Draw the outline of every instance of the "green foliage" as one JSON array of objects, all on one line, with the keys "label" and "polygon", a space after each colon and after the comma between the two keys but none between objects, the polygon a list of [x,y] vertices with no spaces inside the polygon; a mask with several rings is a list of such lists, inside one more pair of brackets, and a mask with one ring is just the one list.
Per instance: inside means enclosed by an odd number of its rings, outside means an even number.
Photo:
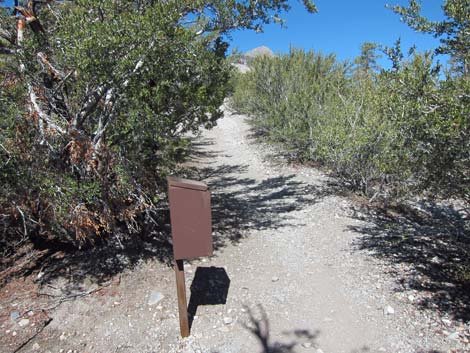
[{"label": "green foliage", "polygon": [[410,0],[408,7],[398,5],[390,7],[393,11],[402,16],[402,20],[411,27],[416,30],[425,33],[429,33],[440,40],[442,44],[436,51],[439,54],[447,54],[451,55],[454,65],[454,70],[466,75],[470,74],[470,0],[446,0],[442,8],[446,17],[443,21],[432,21],[421,15],[421,0]]},{"label": "green foliage", "polygon": [[[283,142],[290,151],[297,154],[300,159],[307,158],[316,149],[315,140],[311,137],[317,127],[317,121],[312,121],[311,109],[320,109],[316,115],[322,116],[325,112],[321,108],[332,98],[332,92],[336,89],[345,85],[345,72],[348,67],[344,64],[337,64],[333,55],[325,56],[311,52],[306,53],[302,50],[292,49],[289,54],[272,58],[265,56],[257,58],[252,62],[252,71],[244,75],[239,75],[236,84],[238,88],[235,92],[233,98],[236,107],[251,115],[253,124],[259,132],[274,141]],[[302,139],[293,139],[291,135],[302,134]]]},{"label": "green foliage", "polygon": [[364,66],[358,66],[356,74],[350,75],[347,64],[337,62],[334,57],[294,50],[288,55],[272,58],[258,58],[253,62],[252,71],[246,74],[238,74],[235,80],[235,90],[232,101],[235,108],[252,116],[251,121],[256,131],[269,141],[281,144],[292,155],[299,159],[320,162],[349,184],[353,188],[369,196],[402,197],[417,193],[428,192],[447,197],[452,195],[468,199],[469,178],[470,172],[468,81],[465,77],[440,81],[439,67],[434,67],[432,54],[414,54],[409,60],[397,59],[403,57],[398,44],[393,51],[394,67],[375,75],[364,75]]},{"label": "green foliage", "polygon": [[377,52],[378,46],[376,43],[366,42],[361,45],[361,52],[359,56],[354,60],[354,64],[356,64],[358,72],[368,75],[372,71],[376,71],[380,69],[379,64],[378,66],[377,60],[381,57]]},{"label": "green foliage", "polygon": [[[212,127],[221,114],[220,107],[228,91],[231,67],[225,57],[228,44],[222,39],[234,29],[262,30],[262,26],[273,21],[290,8],[286,0],[238,1],[191,1],[187,0],[153,1],[107,0],[99,1],[79,0],[73,1],[21,2],[31,15],[22,38],[17,36],[15,20],[4,9],[0,8],[0,68],[2,74],[0,84],[1,119],[0,144],[1,181],[0,192],[0,246],[8,250],[25,240],[71,242],[77,245],[95,242],[98,237],[132,233],[158,225],[157,203],[165,188],[164,177],[171,172],[187,153],[189,143],[185,136],[190,132],[195,133],[202,127]],[[313,3],[305,0],[307,10],[315,11]]]},{"label": "green foliage", "polygon": [[429,33],[441,39],[442,46],[436,50],[436,54],[451,54],[454,65],[453,70],[447,72],[445,81],[439,65],[433,64],[434,55],[430,53],[418,54],[413,47],[406,60],[401,50],[400,39],[393,47],[382,49],[392,62],[392,69],[378,72],[376,44],[366,42],[361,48],[361,54],[355,61],[356,69],[352,76],[345,69],[347,65],[337,63],[332,57],[294,51],[289,56],[255,59],[251,73],[234,77],[235,87],[232,101],[235,108],[251,116],[253,125],[259,133],[270,141],[282,144],[291,154],[300,159],[321,162],[355,189],[367,195],[398,198],[425,192],[444,197],[458,197],[470,202],[470,141],[469,36],[470,3],[466,0],[448,0],[443,7],[446,17],[445,21],[433,22],[420,15],[421,5],[419,1],[411,0],[408,7],[398,6],[391,7],[409,25],[419,31]]}]

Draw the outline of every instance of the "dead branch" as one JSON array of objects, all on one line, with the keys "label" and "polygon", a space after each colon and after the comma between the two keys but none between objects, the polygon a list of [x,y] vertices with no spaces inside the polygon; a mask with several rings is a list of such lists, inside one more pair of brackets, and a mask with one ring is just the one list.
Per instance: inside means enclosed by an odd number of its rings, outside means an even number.
[{"label": "dead branch", "polygon": [[82,125],[85,120],[94,110],[98,104],[100,100],[104,97],[108,90],[108,85],[101,85],[95,90],[91,93],[86,96],[80,110],[75,116],[72,122],[73,127],[78,129]]},{"label": "dead branch", "polygon": [[15,45],[16,45],[16,43],[13,34],[3,28],[0,28],[0,37],[5,40],[9,42],[10,44]]},{"label": "dead branch", "polygon": [[62,134],[65,134],[66,131],[61,127],[54,123],[48,115],[48,114],[44,113],[40,107],[38,103],[38,99],[35,92],[31,85],[29,85],[29,90],[30,100],[33,106],[34,111],[38,114],[40,122],[40,132],[43,138],[44,138],[44,128],[43,124],[46,123],[48,127],[53,129],[57,131]]},{"label": "dead branch", "polygon": [[20,12],[22,16],[24,16],[26,23],[26,24],[30,25],[31,29],[36,33],[41,32],[45,32],[40,22],[35,15],[32,9],[27,9],[21,6],[15,6],[15,9]]},{"label": "dead branch", "polygon": [[23,343],[16,349],[12,352],[15,353],[16,353],[20,351],[44,330],[50,323],[53,319],[48,317],[48,318],[43,325],[36,333]]},{"label": "dead branch", "polygon": [[3,149],[8,156],[8,159],[4,165],[6,166],[9,162],[11,159],[11,152],[6,149],[3,145],[4,144],[0,144],[0,148]]},{"label": "dead branch", "polygon": [[39,58],[41,63],[45,65],[53,74],[56,78],[60,78],[62,79],[66,76],[65,73],[59,70],[52,65],[45,54],[43,52],[39,52],[38,54],[37,52],[37,57]]},{"label": "dead branch", "polygon": [[0,272],[0,284],[3,282],[13,274],[19,274],[25,272],[30,264],[41,259],[42,257],[46,256],[46,257],[50,254],[50,250],[45,249],[47,250],[29,252],[26,256],[22,257],[19,261],[17,261],[15,265],[4,270]]},{"label": "dead branch", "polygon": [[21,207],[16,206],[16,208],[21,215],[23,223],[23,226],[24,230],[23,228],[25,239],[28,236],[26,223],[25,216],[23,212],[20,208]]},{"label": "dead branch", "polygon": [[[111,285],[112,283],[112,279],[111,281],[94,289],[77,293],[66,295],[59,298],[53,305],[46,308],[37,308],[32,311],[40,310],[44,311],[53,310],[60,306],[62,304],[66,302],[74,300],[78,298],[82,298],[98,292]],[[52,297],[58,297],[56,296],[45,293],[39,293],[38,291],[38,295],[40,295]]]}]

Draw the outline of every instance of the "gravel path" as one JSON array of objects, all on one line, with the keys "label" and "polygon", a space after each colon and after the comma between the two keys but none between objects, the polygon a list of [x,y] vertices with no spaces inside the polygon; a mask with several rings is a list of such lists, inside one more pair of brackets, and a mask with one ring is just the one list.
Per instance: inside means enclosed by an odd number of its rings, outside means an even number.
[{"label": "gravel path", "polygon": [[[53,319],[40,335],[21,351],[82,352],[285,353],[293,352],[338,353],[369,352],[465,352],[464,345],[452,336],[453,328],[440,332],[442,325],[432,312],[418,309],[412,294],[397,290],[397,281],[389,266],[355,245],[362,235],[354,232],[364,222],[352,216],[351,201],[335,194],[324,175],[313,169],[277,164],[266,158],[270,151],[252,142],[245,117],[227,112],[216,128],[204,132],[196,147],[199,178],[208,183],[213,193],[213,211],[216,252],[212,258],[187,262],[186,268],[188,293],[191,297],[190,312],[195,314],[189,339],[179,338],[173,269],[154,259],[140,259],[114,279],[109,286],[92,295],[62,304],[51,315]],[[95,285],[92,278],[83,277],[83,289]],[[133,259],[117,256],[116,260],[128,265]]]},{"label": "gravel path", "polygon": [[[335,195],[327,186],[328,179],[313,169],[276,166],[265,158],[267,153],[252,142],[244,117],[227,113],[216,128],[205,133],[206,150],[216,153],[207,157],[210,173],[215,175],[205,180],[214,188],[215,205],[226,208],[222,211],[215,209],[217,219],[230,216],[239,216],[238,221],[220,226],[220,237],[237,237],[239,231],[244,238],[236,245],[222,249],[212,261],[215,265],[226,266],[231,282],[228,300],[223,315],[233,317],[236,321],[224,335],[211,336],[204,332],[208,325],[198,323],[194,329],[203,336],[199,341],[206,352],[209,347],[219,352],[256,352],[256,339],[261,344],[264,339],[239,326],[247,321],[243,306],[252,308],[254,318],[260,321],[263,311],[269,324],[269,339],[267,352],[300,352],[304,351],[343,352],[415,352],[448,351],[451,345],[428,330],[427,322],[409,301],[394,295],[395,278],[388,274],[386,265],[373,259],[365,252],[355,251],[354,243],[360,235],[348,230],[361,224],[359,220],[350,218],[350,202]],[[211,310],[203,308],[202,312],[210,316]],[[218,329],[226,327],[213,322]]]}]

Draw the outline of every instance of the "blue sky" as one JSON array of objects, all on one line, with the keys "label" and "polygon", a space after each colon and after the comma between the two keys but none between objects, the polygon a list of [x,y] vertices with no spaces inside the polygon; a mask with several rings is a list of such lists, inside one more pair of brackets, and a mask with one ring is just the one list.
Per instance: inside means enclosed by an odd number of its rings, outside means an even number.
[{"label": "blue sky", "polygon": [[[392,46],[396,40],[400,37],[402,41],[402,46],[405,52],[414,44],[421,51],[433,49],[439,45],[439,41],[430,35],[416,33],[400,21],[400,17],[384,6],[388,3],[406,5],[408,0],[315,0],[320,13],[314,14],[308,14],[299,0],[290,0],[292,10],[282,17],[287,20],[286,28],[282,28],[278,25],[270,25],[266,27],[264,33],[255,33],[251,31],[238,31],[232,34],[233,39],[231,43],[232,48],[236,47],[241,51],[245,52],[258,46],[265,45],[271,48],[275,52],[288,52],[291,46],[299,48],[311,49],[325,53],[335,53],[340,60],[353,60],[359,53],[360,45],[366,41],[375,42],[382,45]],[[423,0],[423,10],[425,15],[434,20],[439,20],[443,18],[443,13],[441,7],[445,0]],[[14,1],[6,0],[6,6],[11,5]],[[387,66],[387,61],[382,59],[381,63]]]},{"label": "blue sky", "polygon": [[[402,47],[405,53],[414,43],[420,51],[433,49],[439,45],[439,41],[430,35],[417,33],[412,30],[400,21],[400,16],[385,7],[387,3],[391,5],[399,4],[407,6],[408,0],[315,0],[319,13],[310,15],[303,7],[299,0],[290,1],[293,10],[283,16],[287,22],[287,28],[282,28],[278,25],[271,25],[265,28],[265,32],[259,34],[247,31],[239,31],[233,34],[232,47],[236,47],[243,52],[264,44],[269,47],[275,52],[288,52],[291,46],[318,51],[325,53],[335,53],[340,60],[351,60],[359,54],[361,44],[367,41],[390,46],[400,37],[402,42]],[[443,12],[440,6],[444,4],[444,0],[423,0],[423,12],[429,19],[438,20],[443,20]],[[380,63],[387,65],[384,58]]]}]

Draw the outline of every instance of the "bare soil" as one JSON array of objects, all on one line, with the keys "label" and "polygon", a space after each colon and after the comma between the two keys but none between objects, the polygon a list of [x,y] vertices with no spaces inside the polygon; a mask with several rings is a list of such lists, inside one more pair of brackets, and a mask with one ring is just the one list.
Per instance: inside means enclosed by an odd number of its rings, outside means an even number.
[{"label": "bare soil", "polygon": [[[213,257],[186,262],[186,277],[191,322],[191,337],[184,339],[180,338],[174,272],[170,266],[171,248],[162,234],[127,244],[124,250],[90,250],[79,254],[59,268],[47,265],[28,276],[12,281],[0,290],[0,352],[21,352],[99,352],[270,353],[309,352],[322,353],[385,352],[470,352],[470,327],[468,273],[462,270],[468,258],[468,235],[466,225],[458,224],[459,214],[444,214],[436,224],[424,217],[434,210],[424,206],[417,211],[418,219],[364,208],[350,198],[342,196],[334,182],[316,169],[289,165],[272,158],[273,150],[252,141],[245,117],[227,111],[217,127],[202,134],[195,144],[195,159],[186,169],[188,176],[209,183],[212,193],[215,253]],[[164,297],[150,304],[151,297]],[[463,263],[457,268],[448,264]]]}]

